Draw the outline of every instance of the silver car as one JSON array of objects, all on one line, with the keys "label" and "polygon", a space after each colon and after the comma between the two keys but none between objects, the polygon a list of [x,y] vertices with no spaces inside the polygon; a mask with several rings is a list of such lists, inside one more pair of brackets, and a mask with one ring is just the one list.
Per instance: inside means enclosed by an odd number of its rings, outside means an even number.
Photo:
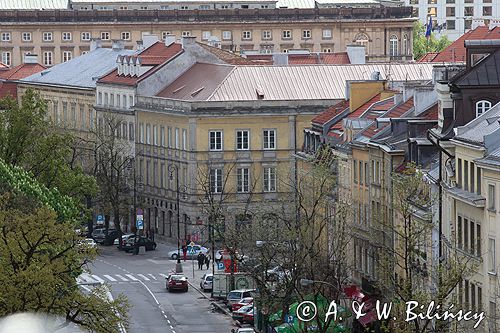
[{"label": "silver car", "polygon": [[201,279],[200,283],[200,287],[203,291],[212,290],[213,288],[213,274],[211,273],[205,273]]}]

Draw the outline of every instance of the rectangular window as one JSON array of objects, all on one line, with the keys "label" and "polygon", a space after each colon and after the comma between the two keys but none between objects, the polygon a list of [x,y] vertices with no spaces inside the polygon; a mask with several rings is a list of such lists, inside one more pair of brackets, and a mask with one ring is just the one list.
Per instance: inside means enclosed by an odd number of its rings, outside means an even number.
[{"label": "rectangular window", "polygon": [[127,41],[131,39],[131,35],[130,32],[121,32],[121,39]]},{"label": "rectangular window", "polygon": [[80,129],[84,130],[86,129],[85,116],[85,108],[84,104],[79,104],[79,115]]},{"label": "rectangular window", "polygon": [[470,250],[469,249],[469,242],[468,244],[469,238],[469,234],[468,230],[469,226],[469,222],[467,218],[463,218],[463,222],[464,234],[463,238],[464,244],[463,250],[466,251]]},{"label": "rectangular window", "polygon": [[446,16],[449,17],[454,17],[455,15],[455,7],[453,6],[449,6],[451,7],[446,7]]},{"label": "rectangular window", "polygon": [[492,7],[490,6],[487,6],[483,7],[483,16],[492,16]]},{"label": "rectangular window", "polygon": [[134,141],[134,133],[135,135],[134,123],[130,122],[129,123],[129,139],[130,141]]},{"label": "rectangular window", "polygon": [[151,144],[151,128],[150,124],[146,124],[146,144]]},{"label": "rectangular window", "polygon": [[332,30],[330,29],[323,29],[322,31],[322,35],[323,39],[331,39],[332,37]]},{"label": "rectangular window", "polygon": [[67,102],[63,102],[62,104],[63,108],[63,121],[64,125],[67,125],[68,123],[68,111]]},{"label": "rectangular window", "polygon": [[64,62],[68,61],[72,59],[72,51],[63,51],[62,58],[62,62]]},{"label": "rectangular window", "polygon": [[242,39],[245,40],[250,40],[252,39],[252,35],[251,31],[243,31],[242,34]]},{"label": "rectangular window", "polygon": [[175,128],[175,149],[180,149],[179,132],[179,128]]},{"label": "rectangular window", "polygon": [[0,36],[1,36],[1,41],[4,42],[10,42],[11,40],[11,33],[9,32],[2,32]]},{"label": "rectangular window", "polygon": [[481,190],[481,169],[479,168],[477,168],[477,172],[475,173],[477,173],[476,177],[477,189],[476,193],[480,195],[481,195],[482,191]]},{"label": "rectangular window", "polygon": [[187,131],[186,129],[182,129],[182,150],[186,151],[187,149]]},{"label": "rectangular window", "polygon": [[162,126],[160,128],[160,145],[163,147],[165,147],[165,128],[166,127]]},{"label": "rectangular window", "polygon": [[476,224],[476,256],[480,257],[482,256],[481,249],[481,226],[480,224]]},{"label": "rectangular window", "polygon": [[11,52],[7,51],[3,51],[5,52],[1,52],[1,62],[6,65],[9,66],[11,66],[12,62],[12,59]]},{"label": "rectangular window", "polygon": [[263,137],[264,141],[263,148],[267,150],[268,150],[276,149],[276,130],[274,129],[263,130]]},{"label": "rectangular window", "polygon": [[363,171],[363,162],[361,161],[359,161],[359,181],[360,185],[363,185],[364,184]]},{"label": "rectangular window", "polygon": [[364,164],[364,175],[365,185],[368,185],[369,184],[368,173],[368,164],[366,161]]},{"label": "rectangular window", "polygon": [[172,35],[171,31],[162,31],[162,40],[165,40],[167,36],[168,36]]},{"label": "rectangular window", "polygon": [[473,256],[475,253],[475,244],[476,246],[475,237],[475,225],[474,221],[470,220],[470,252]]},{"label": "rectangular window", "polygon": [[446,20],[446,29],[449,30],[455,30],[456,28],[455,20]]},{"label": "rectangular window", "polygon": [[230,31],[222,31],[222,39],[225,40],[231,40],[232,38],[232,32]]},{"label": "rectangular window", "polygon": [[139,125],[139,141],[140,143],[144,143],[144,125],[145,124],[141,123]]},{"label": "rectangular window", "polygon": [[155,162],[153,164],[152,177],[153,175],[153,186],[156,187],[157,187],[157,168],[158,164],[159,163]]},{"label": "rectangular window", "polygon": [[463,248],[462,235],[463,232],[462,227],[462,218],[461,216],[457,216],[457,245],[459,249],[461,249]]},{"label": "rectangular window", "polygon": [[496,207],[496,204],[495,199],[496,201],[495,194],[495,186],[490,184],[488,186],[488,209],[492,211],[495,211]]},{"label": "rectangular window", "polygon": [[474,16],[474,7],[464,7],[464,16]]},{"label": "rectangular window", "polygon": [[462,162],[464,163],[463,166],[463,189],[466,191],[470,190],[469,189],[469,176],[468,178],[469,172],[469,162],[465,160]]},{"label": "rectangular window", "polygon": [[264,192],[275,192],[276,190],[276,168],[274,167],[265,167],[264,170]]},{"label": "rectangular window", "polygon": [[496,273],[496,254],[495,243],[495,239],[491,238],[489,239],[488,248],[488,271],[492,273]]},{"label": "rectangular window", "polygon": [[76,105],[75,103],[71,103],[71,124],[72,128],[76,128]]},{"label": "rectangular window", "polygon": [[122,124],[122,138],[126,140],[128,138],[127,131],[127,124],[128,123],[124,122]]},{"label": "rectangular window", "polygon": [[211,36],[211,31],[202,31],[202,40],[208,40]]},{"label": "rectangular window", "polygon": [[170,127],[168,127],[168,131],[167,140],[168,148],[172,148],[172,128]]},{"label": "rectangular window", "polygon": [[272,38],[272,32],[269,30],[266,30],[262,31],[262,39],[267,40],[271,40]]},{"label": "rectangular window", "polygon": [[51,51],[44,51],[43,54],[43,64],[46,66],[52,66],[53,64],[53,52]]},{"label": "rectangular window", "polygon": [[209,150],[212,151],[221,151],[222,149],[222,131],[210,131],[209,134]]},{"label": "rectangular window", "polygon": [[358,182],[358,161],[354,160],[353,163],[353,180],[356,185]]},{"label": "rectangular window", "polygon": [[32,41],[32,36],[31,32],[23,32],[22,35],[22,41],[24,42],[28,42]]},{"label": "rectangular window", "polygon": [[221,169],[215,168],[217,169],[210,169],[210,189],[211,193],[222,193],[222,187],[223,183],[222,176],[222,169]]},{"label": "rectangular window", "polygon": [[53,40],[53,33],[51,32],[43,32],[42,37],[42,41],[45,42],[52,42]]},{"label": "rectangular window", "polygon": [[249,131],[247,130],[238,130],[237,133],[237,145],[236,149],[239,150],[248,150],[249,148]]},{"label": "rectangular window", "polygon": [[302,38],[305,39],[310,39],[311,37],[311,30],[303,30],[302,33]]},{"label": "rectangular window", "polygon": [[70,41],[72,40],[72,36],[71,32],[62,32],[62,40],[65,41]]},{"label": "rectangular window", "polygon": [[90,41],[91,39],[91,33],[89,32],[82,32],[81,35],[81,41]]},{"label": "rectangular window", "polygon": [[89,105],[89,109],[88,107],[89,113],[89,127],[90,129],[94,129],[94,112],[93,112],[94,110],[92,106],[93,105]]},{"label": "rectangular window", "polygon": [[158,130],[157,125],[153,125],[153,145],[157,146],[158,144]]},{"label": "rectangular window", "polygon": [[282,33],[282,39],[290,39],[292,38],[292,34],[291,30],[283,30]]},{"label": "rectangular window", "polygon": [[469,176],[470,182],[470,192],[476,193],[475,192],[475,164],[472,162],[470,162],[470,178]]},{"label": "rectangular window", "polygon": [[249,192],[249,169],[247,168],[238,168],[237,171],[237,192],[241,193],[245,193]]},{"label": "rectangular window", "polygon": [[145,179],[146,177],[146,185],[150,185],[150,162],[148,159],[146,162]]},{"label": "rectangular window", "polygon": [[109,32],[101,32],[101,40],[106,41],[107,41],[111,39],[111,33]]},{"label": "rectangular window", "polygon": [[181,35],[183,36],[181,37],[190,37],[191,35],[191,31],[182,31]]},{"label": "rectangular window", "polygon": [[457,158],[457,178],[456,176],[457,186],[459,188],[461,188],[462,184],[462,160],[459,158]]}]

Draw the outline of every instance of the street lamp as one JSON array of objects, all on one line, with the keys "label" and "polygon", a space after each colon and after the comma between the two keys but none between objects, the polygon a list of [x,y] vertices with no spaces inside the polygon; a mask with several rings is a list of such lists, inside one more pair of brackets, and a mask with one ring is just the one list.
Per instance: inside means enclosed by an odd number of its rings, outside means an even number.
[{"label": "street lamp", "polygon": [[[178,166],[174,164],[170,164],[168,169],[170,180],[173,180],[173,175],[175,171],[176,185],[176,194],[177,216],[177,254],[176,273],[183,273],[182,266],[180,255],[180,195],[181,189],[179,185],[179,173]],[[183,199],[187,199],[187,187],[183,185],[182,189],[183,193]]]}]

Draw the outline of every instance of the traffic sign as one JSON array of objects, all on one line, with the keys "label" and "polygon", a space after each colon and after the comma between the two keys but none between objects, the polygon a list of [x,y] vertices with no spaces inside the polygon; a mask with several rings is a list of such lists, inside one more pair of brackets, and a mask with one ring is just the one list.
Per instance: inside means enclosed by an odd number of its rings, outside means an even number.
[{"label": "traffic sign", "polygon": [[142,214],[142,210],[140,209],[138,209],[138,213],[141,212],[141,214],[137,214],[136,222],[136,226],[138,230],[140,230],[144,229],[144,218]]},{"label": "traffic sign", "polygon": [[224,263],[220,262],[218,263],[217,264],[217,269],[220,270],[224,270],[225,266],[224,268]]},{"label": "traffic sign", "polygon": [[189,246],[194,247],[195,245],[195,243],[191,241],[189,245]]},{"label": "traffic sign", "polygon": [[104,219],[103,215],[97,215],[97,225],[101,225],[104,224]]},{"label": "traffic sign", "polygon": [[191,255],[194,255],[195,253],[196,252],[194,247],[192,245],[191,248],[190,248],[188,253]]}]

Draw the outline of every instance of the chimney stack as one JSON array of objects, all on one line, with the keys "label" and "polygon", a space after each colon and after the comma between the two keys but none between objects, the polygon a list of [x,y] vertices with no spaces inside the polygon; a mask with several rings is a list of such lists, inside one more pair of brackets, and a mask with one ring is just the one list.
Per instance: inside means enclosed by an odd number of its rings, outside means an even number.
[{"label": "chimney stack", "polygon": [[500,19],[491,19],[488,26],[490,31],[496,27],[500,27]]},{"label": "chimney stack", "polygon": [[27,64],[37,64],[38,62],[37,54],[26,54],[24,57],[24,63]]},{"label": "chimney stack", "polygon": [[137,51],[141,51],[144,50],[144,45],[142,40],[139,40],[135,43],[137,43],[137,48],[136,46]]},{"label": "chimney stack", "polygon": [[93,51],[97,49],[102,47],[102,40],[99,38],[92,38],[91,40],[90,47],[90,51]]},{"label": "chimney stack", "polygon": [[176,40],[175,35],[168,35],[166,36],[165,37],[165,46],[167,47],[173,44]]},{"label": "chimney stack", "polygon": [[143,35],[142,39],[144,48],[148,48],[154,44],[159,41],[159,40],[158,36],[154,35],[147,34],[149,35]]},{"label": "chimney stack", "polygon": [[473,19],[471,25],[471,30],[473,30],[480,26],[485,26],[485,24],[484,19]]},{"label": "chimney stack", "polygon": [[184,49],[186,45],[191,45],[195,44],[196,39],[197,38],[193,36],[190,36],[186,37],[182,37],[181,43],[182,41],[182,46]]},{"label": "chimney stack", "polygon": [[113,51],[120,51],[124,49],[124,41],[122,40],[112,40],[112,47]]}]

